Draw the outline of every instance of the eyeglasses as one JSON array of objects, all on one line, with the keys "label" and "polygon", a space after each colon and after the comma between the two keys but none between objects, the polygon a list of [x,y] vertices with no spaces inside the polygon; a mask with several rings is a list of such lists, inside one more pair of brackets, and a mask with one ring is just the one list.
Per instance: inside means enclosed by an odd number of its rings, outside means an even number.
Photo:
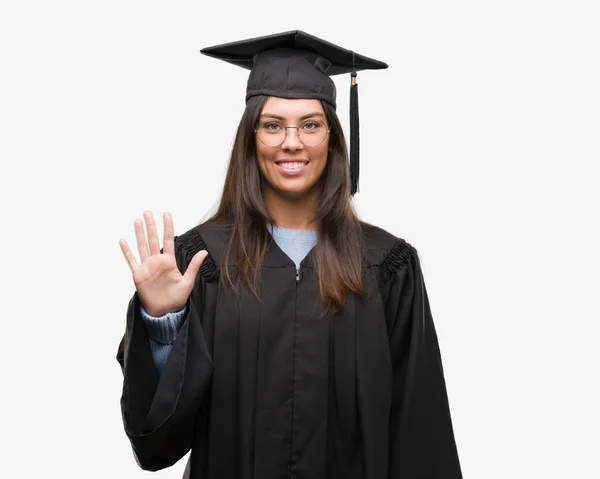
[{"label": "eyeglasses", "polygon": [[262,123],[254,130],[261,142],[267,146],[273,147],[281,145],[284,141],[286,137],[288,128],[296,128],[299,140],[306,146],[316,146],[322,143],[330,132],[331,126],[327,127],[324,123],[318,120],[308,120],[298,126],[285,126],[280,122],[270,120]]}]

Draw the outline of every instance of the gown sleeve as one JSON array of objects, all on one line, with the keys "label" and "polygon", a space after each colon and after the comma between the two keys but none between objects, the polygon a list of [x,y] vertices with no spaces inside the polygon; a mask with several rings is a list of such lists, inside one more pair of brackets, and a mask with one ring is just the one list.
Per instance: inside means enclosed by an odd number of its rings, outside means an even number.
[{"label": "gown sleeve", "polygon": [[[193,438],[195,419],[212,382],[213,364],[205,339],[201,319],[204,285],[203,270],[211,259],[207,256],[196,278],[196,284],[185,306],[185,314],[161,375],[158,374],[153,360],[148,334],[141,315],[141,304],[136,290],[129,303],[127,311],[126,331],[118,347],[117,358],[123,373],[123,386],[121,400],[121,409],[125,432],[130,440],[136,461],[142,469],[154,471],[173,465],[190,450]],[[175,254],[178,267],[183,275],[192,255],[188,233],[175,239]]]},{"label": "gown sleeve", "polygon": [[389,287],[386,305],[386,316],[388,323],[388,333],[393,369],[392,405],[389,428],[389,478],[418,479],[462,479],[462,474],[452,424],[439,346],[417,250],[402,240],[393,249],[384,264],[383,274]]}]

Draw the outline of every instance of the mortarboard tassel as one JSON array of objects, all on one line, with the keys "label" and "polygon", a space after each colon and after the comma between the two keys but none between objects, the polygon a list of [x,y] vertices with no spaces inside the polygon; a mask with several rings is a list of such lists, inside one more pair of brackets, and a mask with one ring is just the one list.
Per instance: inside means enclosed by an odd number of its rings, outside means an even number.
[{"label": "mortarboard tassel", "polygon": [[359,127],[358,104],[358,86],[356,78],[357,74],[354,69],[351,73],[350,104],[350,167],[351,189],[351,195],[354,195],[358,190],[359,168]]}]

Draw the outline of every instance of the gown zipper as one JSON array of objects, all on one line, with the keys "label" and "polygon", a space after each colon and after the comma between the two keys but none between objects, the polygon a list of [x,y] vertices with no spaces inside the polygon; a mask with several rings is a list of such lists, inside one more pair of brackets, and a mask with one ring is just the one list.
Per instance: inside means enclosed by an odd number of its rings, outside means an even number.
[{"label": "gown zipper", "polygon": [[300,268],[296,268],[295,302],[294,317],[294,348],[292,382],[292,394],[291,405],[292,409],[291,416],[291,425],[290,446],[289,469],[289,475],[290,479],[294,478],[294,473],[292,472],[293,462],[294,429],[294,403],[295,393],[296,355],[296,332],[297,318],[298,296],[298,288],[300,280]]}]

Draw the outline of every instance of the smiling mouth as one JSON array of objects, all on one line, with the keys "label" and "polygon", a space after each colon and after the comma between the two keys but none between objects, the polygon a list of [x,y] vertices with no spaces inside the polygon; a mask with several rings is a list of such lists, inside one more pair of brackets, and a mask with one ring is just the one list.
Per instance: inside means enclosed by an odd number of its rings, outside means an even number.
[{"label": "smiling mouth", "polygon": [[283,161],[276,161],[275,163],[282,168],[292,170],[301,168],[305,166],[310,162],[306,161],[290,161],[287,160]]}]

